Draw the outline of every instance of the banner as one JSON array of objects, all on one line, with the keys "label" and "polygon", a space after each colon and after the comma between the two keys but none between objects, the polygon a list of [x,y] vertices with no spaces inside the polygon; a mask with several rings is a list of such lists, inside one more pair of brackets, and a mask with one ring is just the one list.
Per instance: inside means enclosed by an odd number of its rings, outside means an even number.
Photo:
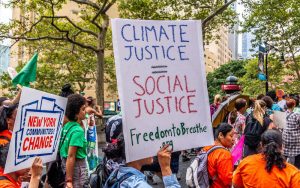
[{"label": "banner", "polygon": [[128,162],[156,155],[161,146],[168,144],[173,147],[173,151],[178,151],[213,144],[213,136],[210,115],[205,69],[202,36],[201,21],[188,20],[182,21],[156,21],[117,19],[112,19],[113,43],[118,85],[118,89],[121,105],[123,121],[123,128],[126,150],[126,161]]},{"label": "banner", "polygon": [[56,159],[57,152],[60,138],[60,134],[67,102],[67,99],[62,97],[36,90],[25,87],[23,87],[14,127],[12,138],[10,144],[9,151],[5,167],[5,173],[8,173],[31,167],[33,161],[36,156],[40,156],[45,164]]}]

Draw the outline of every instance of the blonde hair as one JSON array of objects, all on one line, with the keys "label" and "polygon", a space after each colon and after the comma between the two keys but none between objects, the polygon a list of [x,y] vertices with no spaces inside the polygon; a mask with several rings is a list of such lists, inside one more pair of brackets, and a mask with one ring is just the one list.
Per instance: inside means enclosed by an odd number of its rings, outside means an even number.
[{"label": "blonde hair", "polygon": [[262,100],[256,100],[254,106],[253,116],[263,127],[263,122],[265,111],[266,103]]},{"label": "blonde hair", "polygon": [[215,95],[214,99],[214,103],[221,102],[222,102],[222,98],[220,94],[216,94],[218,95]]}]

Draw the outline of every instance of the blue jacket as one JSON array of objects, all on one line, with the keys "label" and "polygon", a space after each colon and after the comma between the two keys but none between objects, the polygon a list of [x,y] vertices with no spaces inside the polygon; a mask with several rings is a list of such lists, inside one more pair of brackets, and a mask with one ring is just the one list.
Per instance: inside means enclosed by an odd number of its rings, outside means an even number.
[{"label": "blue jacket", "polygon": [[[121,179],[122,176],[129,173],[133,174],[122,182],[120,186],[120,188],[153,188],[147,182],[146,176],[141,172],[134,168],[130,167],[126,167],[120,166],[120,167],[118,170],[117,179]],[[169,176],[165,176],[163,177],[163,181],[165,188],[179,188],[181,187],[177,180],[176,176],[175,175],[171,175]],[[110,179],[109,177],[108,180]]]}]

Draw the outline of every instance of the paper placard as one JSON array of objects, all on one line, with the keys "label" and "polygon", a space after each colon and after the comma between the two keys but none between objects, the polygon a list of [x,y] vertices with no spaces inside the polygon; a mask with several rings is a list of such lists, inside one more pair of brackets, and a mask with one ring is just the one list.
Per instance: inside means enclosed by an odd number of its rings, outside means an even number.
[{"label": "paper placard", "polygon": [[63,120],[67,102],[67,99],[62,97],[51,94],[33,89],[23,87],[14,127],[12,138],[10,144],[9,151],[5,167],[5,173],[8,173],[31,167],[33,161],[36,156],[42,157],[43,163],[45,163],[56,160],[56,157],[58,148]]},{"label": "paper placard", "polygon": [[113,43],[117,75],[118,89],[120,98],[123,120],[123,130],[126,148],[126,161],[128,162],[156,155],[160,147],[165,144],[170,144],[174,151],[183,150],[213,144],[213,136],[210,115],[209,104],[206,80],[204,58],[202,36],[201,21],[190,20],[180,21],[163,21],[116,19],[112,19]]}]

